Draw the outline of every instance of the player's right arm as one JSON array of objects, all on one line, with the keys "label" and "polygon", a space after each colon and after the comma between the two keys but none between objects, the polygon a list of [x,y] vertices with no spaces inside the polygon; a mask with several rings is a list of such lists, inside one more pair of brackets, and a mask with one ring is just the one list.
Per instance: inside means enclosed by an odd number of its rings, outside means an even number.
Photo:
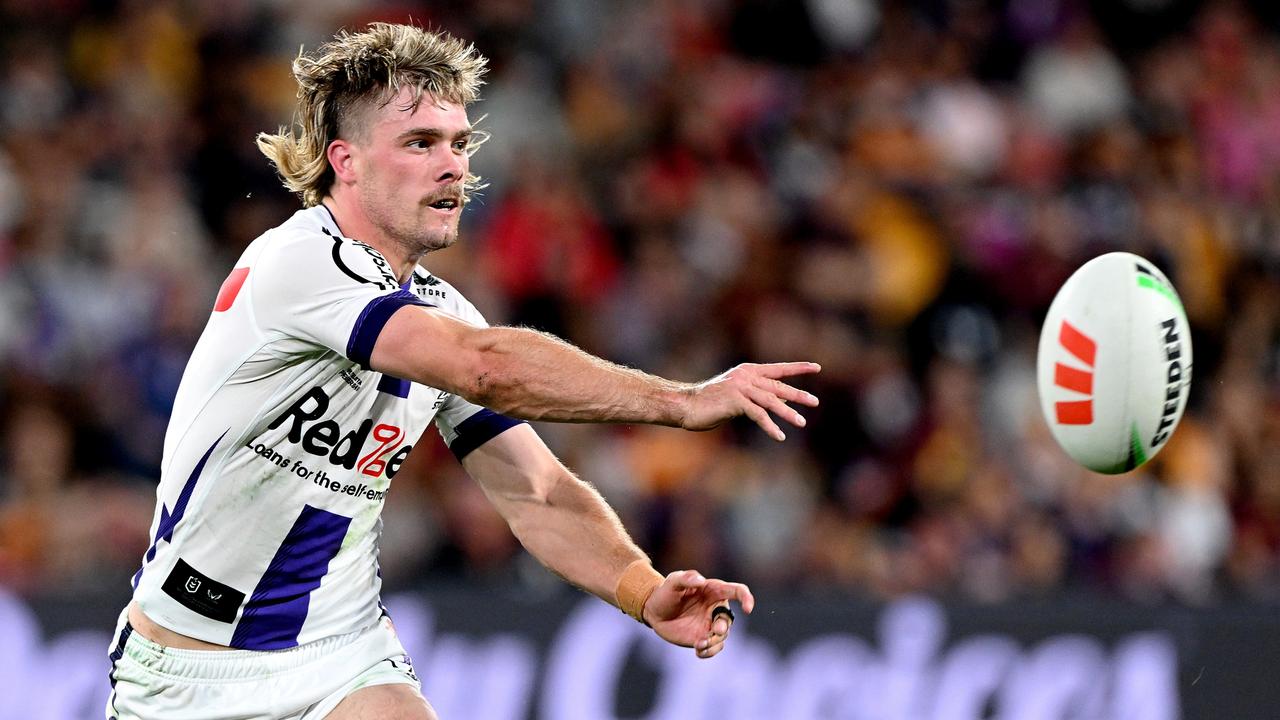
[{"label": "player's right arm", "polygon": [[[748,614],[754,608],[754,598],[746,585],[707,577],[692,569],[663,576],[655,571],[644,553],[633,542],[615,513],[593,487],[577,478],[550,451],[529,425],[523,423],[506,428],[460,458],[465,469],[479,484],[525,548],[544,565],[573,584],[606,600],[649,626],[665,641],[695,649],[698,658],[708,658],[720,653],[729,634],[731,620],[716,615],[715,608],[736,600]],[[457,452],[457,441],[450,446]]]},{"label": "player's right arm", "polygon": [[784,383],[783,378],[820,371],[815,363],[743,364],[702,383],[679,383],[608,362],[548,334],[524,328],[477,327],[438,310],[406,306],[396,311],[385,324],[370,355],[370,366],[377,371],[445,390],[506,415],[523,419],[568,422],[605,422],[658,424],[694,430],[710,429],[736,416],[746,415],[778,441],[785,437],[769,412],[799,427],[805,424],[804,418],[786,403],[817,406],[817,397]]}]

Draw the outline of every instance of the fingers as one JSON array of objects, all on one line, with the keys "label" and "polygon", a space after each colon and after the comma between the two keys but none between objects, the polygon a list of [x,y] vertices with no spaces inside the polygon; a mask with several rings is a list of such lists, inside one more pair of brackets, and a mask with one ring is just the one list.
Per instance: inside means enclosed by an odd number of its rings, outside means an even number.
[{"label": "fingers", "polygon": [[808,423],[799,413],[787,406],[788,402],[809,406],[818,406],[818,397],[782,382],[778,378],[820,371],[816,363],[799,362],[769,364],[742,364],[695,387],[695,392],[688,396],[692,401],[685,409],[679,423],[681,427],[691,430],[706,430],[717,426],[726,420],[739,415],[745,415],[775,440],[782,441],[787,437],[770,416],[770,412],[798,427],[803,427]]},{"label": "fingers", "polygon": [[785,434],[772,419],[766,410],[748,394],[746,406],[743,411],[746,416],[753,421],[767,433],[772,438],[780,442],[786,439]]},{"label": "fingers", "polygon": [[700,596],[712,604],[722,604],[727,606],[728,601],[736,601],[748,615],[754,608],[754,598],[748,586],[742,583],[730,582],[718,579],[708,579],[695,569],[671,572],[665,581],[676,591],[700,590]]},{"label": "fingers", "polygon": [[816,407],[819,403],[819,399],[810,393],[801,390],[775,379],[766,378],[762,384],[763,389],[788,402],[796,402],[811,407]]},{"label": "fingers", "polygon": [[713,657],[717,654],[722,651],[725,645],[725,637],[713,635],[699,642],[695,649],[696,656],[702,659],[707,659]]},{"label": "fingers", "polygon": [[722,650],[732,625],[731,614],[724,612],[717,613],[716,609],[729,607],[726,601],[712,610],[712,620],[709,633],[695,644],[695,652],[698,657],[704,659],[712,657]]},{"label": "fingers", "polygon": [[749,614],[754,610],[754,598],[749,588],[745,584],[729,582],[716,579],[705,580],[705,591],[709,596],[722,601],[737,601],[744,611]]},{"label": "fingers", "polygon": [[777,378],[821,372],[821,366],[816,363],[808,362],[789,362],[787,363],[773,363],[757,365],[759,371],[763,376],[776,379]]},{"label": "fingers", "polygon": [[[785,440],[785,435],[768,414],[770,412],[798,427],[804,427],[807,421],[801,414],[788,406],[787,401],[814,407],[820,403],[816,396],[780,381],[776,377],[816,371],[821,368],[813,363],[782,363],[771,365],[738,366],[745,372],[739,378],[744,381],[741,391],[748,403],[743,412],[773,438],[779,441]],[[755,371],[753,378],[748,368]]]},{"label": "fingers", "polygon": [[694,645],[697,657],[704,659],[713,657],[723,649],[733,623],[731,612],[717,612],[717,610],[728,610],[728,602],[727,601],[712,609],[712,619],[708,635]]},{"label": "fingers", "polygon": [[729,603],[725,602],[712,609],[710,631],[711,635],[726,636],[730,628],[734,621],[734,617],[729,607]]},{"label": "fingers", "polygon": [[[798,389],[777,379],[807,372],[817,372],[821,367],[814,363],[779,363],[777,364],[746,364],[737,366],[732,372],[738,373],[740,378],[748,381],[753,385],[773,394],[788,402],[794,402],[813,407],[819,405],[819,399],[812,394]],[[799,368],[791,372],[779,371],[780,368]]]},{"label": "fingers", "polygon": [[[726,612],[731,601],[736,601],[745,613],[752,613],[755,603],[754,596],[745,584],[707,578],[695,570],[684,570],[670,573],[664,582],[663,593],[677,602],[679,607],[667,621],[672,621],[675,615],[683,616],[682,624],[692,620],[694,627],[688,629],[694,633],[702,632],[701,636],[688,637],[683,631],[673,634],[660,623],[655,622],[654,627],[664,639],[677,644],[694,648],[696,656],[703,659],[713,657],[721,652],[734,622],[732,612]],[[695,630],[700,624],[702,631]]]},{"label": "fingers", "polygon": [[796,411],[787,406],[779,397],[759,388],[749,388],[745,392],[750,401],[798,427],[803,427],[807,424],[805,418]]}]

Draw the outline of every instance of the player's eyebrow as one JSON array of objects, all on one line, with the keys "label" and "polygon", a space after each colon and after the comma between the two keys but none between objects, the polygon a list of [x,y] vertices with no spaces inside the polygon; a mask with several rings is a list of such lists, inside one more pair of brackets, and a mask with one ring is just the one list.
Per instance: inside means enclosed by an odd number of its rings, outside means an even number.
[{"label": "player's eyebrow", "polygon": [[[446,133],[442,130],[437,128],[415,127],[407,130],[401,133],[397,136],[397,140],[402,140],[414,137],[428,138],[434,140],[444,139]],[[468,138],[475,132],[471,125],[453,134],[453,140],[459,140]]]}]

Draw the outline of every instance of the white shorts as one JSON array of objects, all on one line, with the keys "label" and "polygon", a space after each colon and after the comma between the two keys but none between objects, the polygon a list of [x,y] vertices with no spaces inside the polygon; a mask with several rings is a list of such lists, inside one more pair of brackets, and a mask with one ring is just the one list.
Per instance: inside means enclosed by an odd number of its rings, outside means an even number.
[{"label": "white shorts", "polygon": [[220,650],[205,651],[167,648],[138,635],[127,622],[127,607],[120,619],[110,652],[112,692],[104,712],[109,720],[239,720],[260,719],[321,720],[346,697],[362,687],[402,683],[420,689],[420,683],[388,617],[383,616],[377,624],[365,630],[278,651]]}]

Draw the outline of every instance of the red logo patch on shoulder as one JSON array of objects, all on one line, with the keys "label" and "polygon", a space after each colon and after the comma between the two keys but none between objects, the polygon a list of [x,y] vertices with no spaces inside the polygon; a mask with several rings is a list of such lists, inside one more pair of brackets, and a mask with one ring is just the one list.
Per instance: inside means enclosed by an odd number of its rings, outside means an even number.
[{"label": "red logo patch on shoulder", "polygon": [[223,312],[231,308],[240,291],[249,272],[249,267],[234,268],[224,281],[218,293],[213,312]]}]

